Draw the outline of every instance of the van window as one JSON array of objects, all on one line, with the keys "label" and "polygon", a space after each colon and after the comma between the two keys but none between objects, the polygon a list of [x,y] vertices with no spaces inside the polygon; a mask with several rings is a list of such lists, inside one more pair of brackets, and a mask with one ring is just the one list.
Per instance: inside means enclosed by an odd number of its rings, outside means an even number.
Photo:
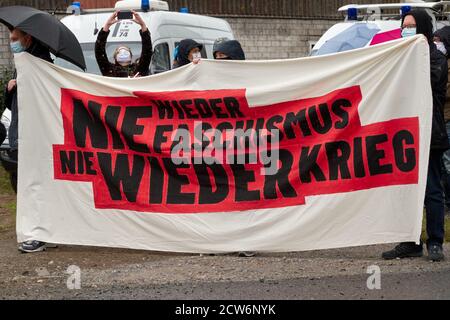
[{"label": "van window", "polygon": [[170,56],[169,47],[167,43],[161,43],[157,45],[156,45],[154,49],[152,59],[151,66],[150,71],[151,69],[151,74],[155,74],[167,71],[171,69],[171,61]]}]

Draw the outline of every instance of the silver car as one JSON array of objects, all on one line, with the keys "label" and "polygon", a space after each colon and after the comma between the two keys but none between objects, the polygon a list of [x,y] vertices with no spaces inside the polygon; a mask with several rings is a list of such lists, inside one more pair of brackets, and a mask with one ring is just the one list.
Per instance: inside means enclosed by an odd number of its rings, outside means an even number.
[{"label": "silver car", "polygon": [[[17,171],[17,161],[14,160],[10,158],[7,151],[10,149],[8,137],[7,136],[5,140],[0,147],[0,160],[1,164],[8,172],[12,173]],[[11,113],[9,109],[6,109],[2,115],[1,119],[0,120],[2,122],[6,129],[8,131],[11,119]]]}]

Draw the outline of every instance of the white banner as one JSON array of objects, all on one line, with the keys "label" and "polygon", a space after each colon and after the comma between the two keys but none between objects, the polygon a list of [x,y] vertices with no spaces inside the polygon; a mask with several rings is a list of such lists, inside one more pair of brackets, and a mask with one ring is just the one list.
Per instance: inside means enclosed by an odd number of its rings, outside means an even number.
[{"label": "white banner", "polygon": [[132,79],[102,77],[63,69],[24,53],[14,56],[18,73],[19,135],[19,157],[17,223],[18,241],[35,240],[63,244],[103,246],[178,252],[214,253],[240,251],[298,251],[419,240],[426,180],[431,128],[432,102],[428,45],[424,37],[415,37],[329,56],[274,61],[208,61],[149,77]]}]

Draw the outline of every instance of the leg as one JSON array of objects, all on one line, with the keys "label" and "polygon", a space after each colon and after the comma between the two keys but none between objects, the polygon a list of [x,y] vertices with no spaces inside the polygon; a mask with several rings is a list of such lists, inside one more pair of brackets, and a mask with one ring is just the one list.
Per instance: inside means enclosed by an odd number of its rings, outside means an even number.
[{"label": "leg", "polygon": [[17,194],[17,173],[15,172],[11,172],[10,175],[10,183],[15,193]]},{"label": "leg", "polygon": [[[447,150],[443,155],[442,160],[443,168],[443,172],[442,183],[444,187],[445,199],[445,204],[448,209],[450,209],[450,150]],[[446,123],[447,134],[449,135],[449,140],[450,138],[450,121]]]},{"label": "leg", "polygon": [[[14,191],[17,193],[17,165],[15,169],[16,170],[11,171],[10,174],[10,179],[11,185]],[[9,150],[8,153],[9,158],[17,163],[18,159],[18,151],[16,150]]]},{"label": "leg", "polygon": [[425,200],[427,223],[427,233],[428,237],[427,246],[434,245],[438,245],[442,246],[444,238],[444,208],[443,189],[441,183],[441,164],[442,152],[432,150],[430,153]]},{"label": "leg", "polygon": [[[44,251],[46,250],[46,243],[38,241],[32,240],[31,240],[20,244],[18,250],[24,253],[28,253]],[[15,192],[17,193],[17,166],[16,169],[10,173],[10,178],[11,184]],[[8,153],[9,157],[17,163],[18,159],[18,151],[16,150],[9,150]]]}]

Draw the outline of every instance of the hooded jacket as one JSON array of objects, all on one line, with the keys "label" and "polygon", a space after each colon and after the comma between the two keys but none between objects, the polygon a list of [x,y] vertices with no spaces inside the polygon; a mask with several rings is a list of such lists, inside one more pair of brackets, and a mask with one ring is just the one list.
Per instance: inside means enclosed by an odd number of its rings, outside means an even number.
[{"label": "hooded jacket", "polygon": [[[446,26],[436,31],[434,35],[440,38],[441,41],[444,45],[447,51],[447,60],[450,56],[450,26]],[[444,118],[446,122],[450,120],[450,83],[447,83],[447,92],[445,105],[444,110]],[[449,66],[448,73],[450,76],[450,68]]]},{"label": "hooded jacket", "polygon": [[447,51],[447,53],[450,53],[450,26],[446,26],[438,30],[434,33],[434,36],[436,36],[440,38],[440,39],[443,43]]},{"label": "hooded jacket", "polygon": [[152,51],[152,45],[150,33],[148,30],[144,32],[140,31],[142,45],[141,56],[138,63],[133,63],[127,66],[122,66],[117,63],[111,63],[108,59],[106,52],[106,43],[110,31],[106,32],[102,29],[99,32],[95,45],[95,56],[101,72],[103,76],[112,77],[132,77],[139,73],[139,76],[145,76],[149,75],[149,68],[153,52]]},{"label": "hooded jacket", "polygon": [[221,52],[228,56],[231,60],[245,60],[245,55],[241,45],[238,41],[234,40],[229,40],[220,43],[215,46],[213,54],[215,55],[217,52]]},{"label": "hooded jacket", "polygon": [[[10,125],[8,131],[9,145],[12,150],[16,150],[18,147],[18,118],[17,95],[17,87],[16,87],[8,93],[7,84],[4,91],[5,101],[5,107],[11,110],[11,120]],[[32,45],[28,48],[25,51],[36,57],[40,58],[48,62],[53,63],[50,54],[49,49],[33,38]],[[13,79],[16,79],[16,73],[15,73]]]},{"label": "hooded jacket", "polygon": [[173,68],[177,68],[188,64],[192,61],[189,60],[189,53],[192,49],[197,48],[199,48],[200,52],[203,48],[203,45],[198,43],[195,41],[191,39],[184,39],[179,43],[176,56],[175,58],[175,62]]},{"label": "hooded jacket", "polygon": [[449,142],[445,125],[444,116],[444,107],[446,99],[448,76],[448,66],[447,59],[436,47],[433,41],[433,28],[431,18],[424,10],[412,10],[404,15],[402,19],[402,25],[406,16],[411,15],[415,18],[416,24],[416,33],[424,35],[428,40],[430,51],[430,69],[431,83],[433,102],[433,112],[432,125],[431,148],[433,150],[440,150],[444,151],[450,148]]}]

